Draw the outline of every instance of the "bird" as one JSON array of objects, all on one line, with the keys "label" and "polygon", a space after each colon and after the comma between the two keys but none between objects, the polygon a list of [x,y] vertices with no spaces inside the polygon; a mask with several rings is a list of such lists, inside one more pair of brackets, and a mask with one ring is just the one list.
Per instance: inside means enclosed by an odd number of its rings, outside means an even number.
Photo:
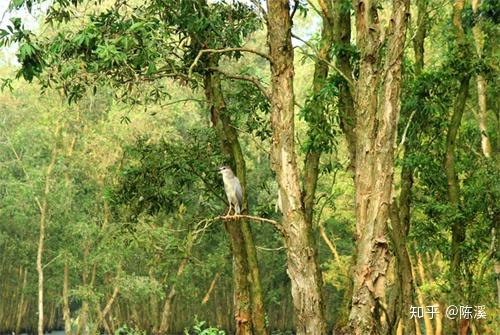
[{"label": "bird", "polygon": [[229,203],[229,209],[226,215],[230,215],[231,209],[234,209],[234,214],[238,215],[241,213],[243,197],[242,188],[239,179],[235,176],[233,172],[229,166],[226,165],[219,168],[219,173],[222,174],[225,192]]}]

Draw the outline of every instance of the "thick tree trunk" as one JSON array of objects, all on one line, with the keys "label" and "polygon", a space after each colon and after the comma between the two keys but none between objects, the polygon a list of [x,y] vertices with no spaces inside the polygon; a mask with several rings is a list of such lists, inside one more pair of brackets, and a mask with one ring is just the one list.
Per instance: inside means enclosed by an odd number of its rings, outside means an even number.
[{"label": "thick tree trunk", "polygon": [[355,98],[357,108],[356,137],[356,232],[357,246],[356,263],[353,276],[354,284],[352,306],[350,317],[351,334],[378,334],[382,332],[381,318],[383,311],[381,307],[385,294],[385,278],[389,256],[386,235],[387,220],[392,188],[394,168],[394,146],[400,107],[401,73],[401,62],[404,45],[409,5],[408,1],[393,0],[393,10],[387,34],[387,48],[385,59],[381,60],[382,35],[377,12],[377,2],[358,0],[356,6],[357,43],[361,53],[360,69]]},{"label": "thick tree trunk", "polygon": [[323,309],[321,272],[317,263],[317,252],[312,234],[312,228],[306,219],[302,199],[296,160],[294,130],[294,101],[293,80],[294,72],[293,61],[294,57],[291,39],[291,27],[292,23],[289,4],[288,0],[273,0],[268,2],[267,22],[268,26],[268,43],[270,52],[272,89],[271,98],[271,120],[273,132],[271,160],[273,169],[276,173],[281,194],[283,215],[282,232],[284,236],[287,255],[288,273],[291,283],[296,329],[297,334],[326,334],[326,326]]}]

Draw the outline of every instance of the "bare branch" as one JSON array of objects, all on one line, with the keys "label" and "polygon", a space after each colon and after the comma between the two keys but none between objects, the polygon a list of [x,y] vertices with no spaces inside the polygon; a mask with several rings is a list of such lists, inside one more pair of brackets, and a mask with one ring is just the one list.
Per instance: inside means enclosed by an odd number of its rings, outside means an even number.
[{"label": "bare branch", "polygon": [[329,21],[331,20],[331,11],[327,3],[326,4],[324,0],[319,0],[318,2],[320,6],[322,13],[323,18]]},{"label": "bare branch", "polygon": [[[319,53],[314,46],[313,47],[310,43],[292,33],[292,37],[302,42],[311,49],[314,53],[314,58],[319,60],[323,62],[332,68],[336,71],[347,81],[349,85],[351,90],[354,92],[355,86],[353,78],[350,77],[336,66],[335,64],[320,56]],[[305,55],[311,57],[311,55],[305,52],[304,48],[299,47]]]},{"label": "bare branch", "polygon": [[405,128],[402,135],[401,141],[397,148],[396,157],[399,156],[400,151],[401,151],[404,144],[406,140],[407,133],[413,117],[415,115],[416,111],[417,110],[413,110],[412,113],[411,113]]},{"label": "bare branch", "polygon": [[322,16],[322,12],[317,8],[311,0],[307,0],[308,4],[320,17]]},{"label": "bare branch", "polygon": [[266,98],[268,100],[270,100],[270,95],[267,88],[261,83],[259,78],[252,76],[241,75],[231,74],[222,70],[218,68],[211,68],[209,69],[220,73],[230,79],[240,80],[252,82],[262,93]]},{"label": "bare branch", "polygon": [[255,50],[247,48],[239,47],[235,48],[213,49],[206,49],[200,50],[198,54],[193,62],[189,68],[188,73],[188,77],[191,78],[193,69],[198,64],[199,60],[204,53],[222,53],[238,51],[252,53],[260,56],[261,57],[266,59],[271,62],[271,59],[269,55],[265,53]]},{"label": "bare branch", "polygon": [[205,100],[193,98],[187,98],[185,99],[181,99],[169,102],[165,104],[161,105],[161,107],[165,107],[171,105],[172,105],[183,102],[189,102],[191,101],[201,103],[207,102]]},{"label": "bare branch", "polygon": [[283,246],[275,248],[269,248],[260,246],[256,246],[256,249],[267,251],[277,251],[285,249],[285,247]]},{"label": "bare branch", "polygon": [[300,2],[297,0],[294,1],[294,6],[292,10],[292,12],[290,16],[290,17],[292,20],[299,6]]},{"label": "bare branch", "polygon": [[214,277],[210,285],[208,290],[205,295],[202,301],[202,304],[206,304],[208,301],[210,297],[211,293],[215,287],[217,281],[220,276],[220,272],[217,272]]},{"label": "bare branch", "polygon": [[263,7],[262,6],[259,0],[250,0],[251,3],[255,5],[261,14],[264,19],[264,20],[267,24],[267,13]]}]

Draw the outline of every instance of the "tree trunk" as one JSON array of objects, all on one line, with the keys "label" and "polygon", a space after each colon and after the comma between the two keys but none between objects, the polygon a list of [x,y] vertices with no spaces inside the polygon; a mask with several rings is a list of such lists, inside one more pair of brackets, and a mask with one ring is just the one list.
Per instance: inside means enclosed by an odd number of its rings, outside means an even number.
[{"label": "tree trunk", "polygon": [[[333,3],[333,40],[336,46],[340,50],[336,55],[336,64],[338,69],[347,76],[351,76],[353,70],[350,61],[351,55],[348,50],[351,46],[351,16],[350,3],[343,0],[335,0]],[[348,82],[344,81],[340,84],[339,91],[339,98],[338,107],[340,118],[340,126],[345,136],[348,146],[350,162],[349,170],[354,176],[356,156],[356,136],[355,131],[356,119],[356,115],[354,107],[353,95]]]},{"label": "tree trunk", "polygon": [[50,162],[46,170],[45,179],[45,185],[43,195],[41,202],[36,200],[39,207],[40,214],[39,229],[39,241],[38,245],[36,266],[38,275],[38,335],[44,335],[44,279],[43,264],[43,258],[45,235],[48,213],[48,197],[50,193],[50,186],[53,168],[55,167],[57,156],[57,137],[59,134],[60,128],[58,125],[54,133],[56,136],[53,145]]},{"label": "tree trunk", "polygon": [[314,68],[312,97],[306,106],[306,114],[305,119],[308,123],[308,135],[309,141],[304,166],[304,171],[303,194],[305,213],[305,218],[308,223],[312,224],[316,190],[319,171],[319,164],[322,152],[327,149],[328,143],[325,132],[324,127],[328,127],[326,120],[324,102],[319,97],[320,92],[324,87],[328,78],[330,56],[333,45],[333,33],[331,25],[331,9],[328,3],[323,3],[323,25],[321,33],[320,45]]},{"label": "tree trunk", "polygon": [[[481,137],[481,146],[483,153],[486,158],[490,158],[492,154],[492,149],[489,137],[487,131],[487,82],[483,73],[479,73],[476,77],[479,111],[478,116],[478,120]],[[472,29],[477,55],[480,60],[482,57],[485,37],[482,28],[482,20],[480,17],[476,22]],[[473,11],[476,15],[481,4],[481,0],[472,0],[472,7]]]},{"label": "tree trunk", "polygon": [[63,285],[63,316],[65,333],[67,334],[71,334],[72,333],[71,328],[71,319],[69,303],[69,268],[67,260],[64,264]]},{"label": "tree trunk", "polygon": [[356,87],[355,103],[357,107],[356,130],[356,229],[357,251],[353,277],[354,283],[352,307],[350,317],[351,334],[379,334],[383,331],[380,319],[383,311],[381,307],[385,294],[385,278],[388,262],[388,243],[386,237],[386,228],[393,181],[394,165],[394,145],[400,106],[401,74],[401,63],[404,45],[409,5],[407,0],[394,0],[391,22],[387,32],[387,48],[384,61],[380,52],[382,44],[382,35],[377,10],[378,3],[364,0],[357,0],[356,8],[357,44],[361,53],[359,78]]},{"label": "tree trunk", "polygon": [[[267,329],[265,321],[265,313],[257,255],[252,233],[248,221],[240,218],[239,222],[243,236],[245,249],[247,256],[248,269],[250,276],[248,276],[250,293],[252,318],[253,327],[255,335],[267,335]],[[246,164],[236,130],[230,122],[231,121],[223,109],[219,114],[228,144],[231,148],[231,155],[236,165],[236,171],[242,186],[243,192],[243,214],[248,214],[248,200],[246,170]]]},{"label": "tree trunk", "polygon": [[[402,320],[402,330],[404,334],[416,334],[415,322],[406,316],[412,305],[413,301],[414,284],[410,257],[408,252],[407,243],[407,239],[410,228],[410,211],[414,169],[406,163],[403,163],[401,174],[401,188],[398,205],[393,205],[391,218],[392,228],[390,231],[396,258],[396,267],[397,279],[399,283],[397,295],[399,300],[396,306],[394,315],[393,326],[398,326],[400,320]],[[413,43],[415,58],[415,74],[418,78],[422,71],[424,66],[424,45],[427,28],[427,6],[428,0],[417,0],[417,29]],[[403,162],[406,162],[407,158],[413,151],[413,146],[409,140],[404,142],[404,153]]]},{"label": "tree trunk", "polygon": [[116,299],[119,293],[119,286],[114,286],[112,295],[110,297],[105,306],[101,312],[100,305],[98,302],[96,307],[98,314],[98,319],[96,323],[95,321],[94,328],[93,334],[100,334],[99,329],[101,324],[103,324],[105,329],[108,334],[111,334],[111,330],[105,318],[111,310],[112,306]]},{"label": "tree trunk", "polygon": [[[466,103],[469,88],[470,74],[464,72],[459,79],[460,85],[457,97],[454,105],[450,123],[448,127],[446,142],[446,150],[444,164],[444,169],[447,180],[448,202],[457,211],[459,211],[460,193],[458,178],[455,169],[455,153],[456,141]],[[466,228],[464,220],[456,219],[452,226],[451,259],[451,269],[453,281],[453,293],[459,303],[463,303],[462,279],[460,269],[462,262],[461,245],[465,239]],[[456,38],[457,47],[461,56],[465,59],[469,59],[465,36],[462,25],[462,14],[465,3],[465,0],[456,0],[453,9],[453,22]],[[459,324],[459,328],[463,327]]]},{"label": "tree trunk", "polygon": [[166,297],[164,304],[162,313],[161,318],[160,326],[156,334],[167,334],[170,325],[172,310],[173,301],[177,292],[176,287],[177,281],[184,271],[189,259],[194,241],[195,237],[191,234],[187,237],[186,253],[185,258],[183,258],[179,265],[176,275],[171,285],[170,290]]},{"label": "tree trunk", "polygon": [[[461,81],[458,95],[455,104],[450,124],[448,130],[446,144],[446,153],[444,165],[444,169],[446,174],[448,186],[448,199],[451,205],[457,210],[459,205],[460,191],[454,163],[455,157],[455,152],[456,138],[461,121],[468,93],[468,89],[470,76],[468,76]],[[460,245],[465,240],[465,227],[463,222],[457,220],[452,227],[452,245],[451,249],[452,259],[451,267],[459,272],[459,268],[461,261]]]},{"label": "tree trunk", "polygon": [[[260,280],[255,249],[249,226],[245,220],[240,220],[236,222],[225,222],[225,227],[229,235],[233,254],[234,294],[234,301],[236,329],[237,334],[252,334],[254,320],[257,321],[257,329],[266,332]],[[246,186],[246,173],[245,162],[236,133],[225,114],[225,103],[218,74],[211,73],[205,76],[205,94],[209,103],[212,122],[220,141],[222,151],[236,164],[236,173],[241,182],[244,196],[243,210],[247,213]],[[214,56],[210,61],[213,65],[217,64],[217,60]]]},{"label": "tree trunk", "polygon": [[427,27],[428,15],[427,10],[428,0],[416,0],[417,10],[417,28],[415,36],[413,40],[413,44],[415,59],[415,75],[419,76],[424,66],[424,45],[425,39],[427,32]]},{"label": "tree trunk", "polygon": [[285,0],[273,0],[268,2],[267,22],[268,26],[268,43],[270,52],[272,89],[271,100],[271,121],[273,133],[271,159],[272,167],[276,174],[282,198],[283,219],[282,232],[284,236],[287,255],[288,273],[291,280],[291,284],[296,330],[297,334],[326,334],[326,324],[324,316],[322,294],[322,277],[317,261],[317,252],[312,234],[312,226],[307,222],[301,197],[301,193],[296,160],[294,130],[294,102],[293,79],[294,73],[293,60],[294,56],[291,40],[291,31],[292,21],[290,15],[289,1]]},{"label": "tree trunk", "polygon": [[21,331],[21,325],[24,315],[25,295],[25,291],[27,283],[27,268],[24,268],[22,278],[22,282],[21,291],[18,308],[15,329],[15,333],[20,335]]},{"label": "tree trunk", "polygon": [[413,278],[410,258],[407,247],[407,238],[409,230],[410,213],[409,210],[409,199],[407,199],[410,195],[413,178],[407,175],[412,171],[403,167],[402,178],[402,187],[400,195],[400,203],[406,204],[398,209],[395,203],[391,205],[391,219],[392,229],[390,229],[391,237],[396,258],[396,275],[398,283],[396,292],[397,296],[393,317],[392,324],[392,334],[396,333],[399,322],[402,321],[403,330],[405,335],[414,335],[416,331],[414,321],[409,318],[407,314],[413,303]]}]

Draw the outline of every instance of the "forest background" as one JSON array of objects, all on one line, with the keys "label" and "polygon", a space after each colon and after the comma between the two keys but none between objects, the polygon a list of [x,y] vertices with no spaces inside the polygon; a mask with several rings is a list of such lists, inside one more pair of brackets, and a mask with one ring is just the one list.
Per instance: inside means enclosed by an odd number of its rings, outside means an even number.
[{"label": "forest background", "polygon": [[[0,131],[0,333],[64,329],[68,332],[183,333],[218,334],[219,329],[238,334],[403,334],[495,334],[499,333],[500,276],[499,233],[500,173],[498,167],[500,112],[498,101],[498,41],[499,3],[491,0],[347,1],[343,0],[244,2],[190,0],[106,1],[56,1],[13,0],[0,25],[1,66]],[[226,216],[227,205],[218,166],[230,164],[244,186],[244,215],[237,217]],[[446,312],[449,306],[469,306],[474,313],[448,319]],[[425,311],[420,318],[411,317],[414,306]]]}]

